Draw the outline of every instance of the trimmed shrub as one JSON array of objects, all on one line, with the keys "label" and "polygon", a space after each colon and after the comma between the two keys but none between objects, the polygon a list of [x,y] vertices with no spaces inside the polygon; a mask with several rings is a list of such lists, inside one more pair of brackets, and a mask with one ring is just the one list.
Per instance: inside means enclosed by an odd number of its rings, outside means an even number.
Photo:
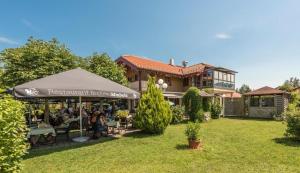
[{"label": "trimmed shrub", "polygon": [[142,96],[138,105],[136,116],[134,118],[135,125],[138,129],[139,128],[148,133],[158,134],[162,134],[171,121],[172,117],[172,113],[168,102],[164,100],[164,97],[161,90],[155,86],[155,81],[156,81],[155,77],[149,77],[147,85],[148,85],[146,92],[142,94]]},{"label": "trimmed shrub", "polygon": [[211,107],[211,118],[216,119],[220,118],[221,112],[222,112],[222,108],[220,104],[218,103],[213,103]]},{"label": "trimmed shrub", "polygon": [[21,163],[22,157],[26,152],[27,148],[26,139],[26,134],[27,130],[25,121],[24,112],[24,105],[20,102],[9,98],[7,99],[1,99],[0,102],[0,172],[20,172],[22,167]]},{"label": "trimmed shrub", "polygon": [[185,111],[190,118],[190,120],[195,122],[198,118],[197,117],[198,115],[196,114],[200,111],[202,103],[200,95],[200,92],[198,88],[194,87],[190,87],[186,92],[184,96],[183,97],[183,102],[185,107]]},{"label": "trimmed shrub", "polygon": [[176,124],[180,123],[183,119],[184,115],[184,107],[183,107],[179,105],[175,105],[177,106],[173,106],[171,107],[172,113],[172,118],[171,122],[172,124]]}]

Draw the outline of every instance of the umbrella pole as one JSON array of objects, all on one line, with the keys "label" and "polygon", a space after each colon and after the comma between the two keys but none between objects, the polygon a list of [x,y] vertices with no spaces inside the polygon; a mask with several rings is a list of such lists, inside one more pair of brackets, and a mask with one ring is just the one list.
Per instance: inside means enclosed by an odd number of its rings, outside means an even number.
[{"label": "umbrella pole", "polygon": [[78,142],[84,142],[88,140],[89,138],[90,137],[83,136],[83,132],[81,131],[83,131],[82,126],[82,98],[83,97],[79,96],[79,105],[80,103],[79,108],[80,114],[79,112],[80,120],[80,137],[73,138],[73,141]]},{"label": "umbrella pole", "polygon": [[79,112],[80,116],[80,135],[82,138],[82,100],[80,95],[79,100],[79,108],[80,114]]}]

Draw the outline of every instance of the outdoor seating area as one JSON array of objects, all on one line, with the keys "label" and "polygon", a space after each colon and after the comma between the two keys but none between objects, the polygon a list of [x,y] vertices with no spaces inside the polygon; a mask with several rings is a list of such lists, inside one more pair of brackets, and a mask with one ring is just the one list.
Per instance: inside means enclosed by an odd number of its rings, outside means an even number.
[{"label": "outdoor seating area", "polygon": [[[26,114],[27,124],[30,130],[27,135],[27,139],[28,139],[31,145],[35,147],[43,145],[48,145],[63,142],[72,142],[71,137],[79,136],[80,126],[80,122],[79,109],[74,109],[71,105],[67,108],[62,104],[53,103],[49,105],[51,107],[59,105],[61,108],[50,111],[49,120],[49,124],[45,123],[45,119],[44,112],[40,114],[34,114],[29,117],[29,113]],[[101,137],[112,136],[124,133],[127,129],[132,128],[132,119],[134,115],[133,113],[129,114],[129,110],[125,118],[119,118],[116,114],[122,105],[116,106],[113,109],[111,104],[104,103],[102,107],[93,106],[98,104],[88,103],[83,103],[88,107],[83,107],[82,112],[82,123],[84,135],[92,139],[97,139]],[[32,111],[37,113],[40,111],[34,110]],[[74,106],[78,105],[75,102],[73,105]],[[119,102],[121,104],[125,102]]]}]

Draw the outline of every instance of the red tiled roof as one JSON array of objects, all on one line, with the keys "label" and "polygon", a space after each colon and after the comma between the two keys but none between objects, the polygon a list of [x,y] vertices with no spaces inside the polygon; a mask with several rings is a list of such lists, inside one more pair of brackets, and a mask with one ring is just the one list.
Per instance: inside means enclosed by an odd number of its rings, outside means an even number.
[{"label": "red tiled roof", "polygon": [[202,64],[197,64],[183,68],[182,69],[183,75],[191,74],[194,73],[203,72],[205,68],[206,66],[207,68],[207,66],[201,63]]},{"label": "red tiled roof", "polygon": [[235,92],[233,93],[227,93],[225,94],[225,98],[240,98],[243,96],[239,93]]},{"label": "red tiled roof", "polygon": [[282,90],[272,88],[267,86],[263,87],[259,89],[243,94],[246,95],[262,95],[277,94],[283,94],[287,92],[283,91],[280,91]]},{"label": "red tiled roof", "polygon": [[150,70],[168,73],[178,75],[183,75],[195,73],[202,72],[204,71],[205,67],[212,67],[212,66],[205,64],[198,64],[186,67],[172,65],[157,61],[139,57],[138,56],[128,55],[123,55],[116,61],[120,61],[122,59],[126,61],[137,68],[146,70]]}]

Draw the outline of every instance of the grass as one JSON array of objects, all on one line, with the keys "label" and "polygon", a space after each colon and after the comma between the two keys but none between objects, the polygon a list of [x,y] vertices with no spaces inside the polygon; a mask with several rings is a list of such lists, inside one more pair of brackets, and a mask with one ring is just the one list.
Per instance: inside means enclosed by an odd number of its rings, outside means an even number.
[{"label": "grass", "polygon": [[147,135],[139,133],[132,134],[115,140],[111,140],[107,138],[103,140],[86,144],[80,144],[67,148],[66,147],[37,150],[32,150],[26,157],[24,161],[24,172],[40,172],[44,173],[51,172],[98,172],[121,173],[147,172],[151,173],[164,172],[206,172],[210,173],[231,172],[274,172],[293,173],[300,172],[300,144],[283,138],[283,134],[286,126],[280,122],[260,120],[224,119],[221,119],[202,124],[201,132],[204,148],[202,151],[198,150],[191,150],[187,149],[187,141],[184,134],[185,124],[169,126],[164,135],[159,136]]}]

